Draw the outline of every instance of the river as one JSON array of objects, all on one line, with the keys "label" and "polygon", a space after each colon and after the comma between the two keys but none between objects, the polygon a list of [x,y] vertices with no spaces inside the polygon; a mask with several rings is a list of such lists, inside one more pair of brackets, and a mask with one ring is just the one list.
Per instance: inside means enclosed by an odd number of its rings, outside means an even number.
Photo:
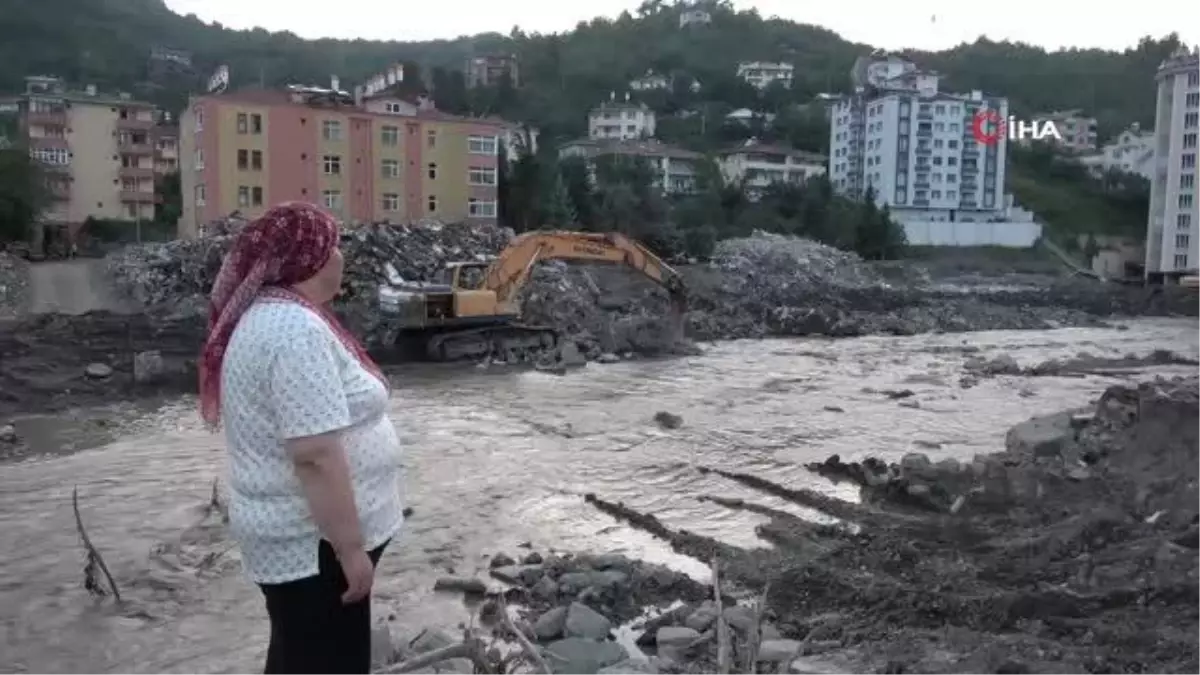
[{"label": "river", "polygon": [[[872,454],[893,459],[916,450],[936,459],[999,451],[1007,428],[1034,415],[1088,403],[1110,384],[1139,375],[986,379],[968,390],[957,386],[967,348],[987,357],[1007,353],[1024,365],[1085,352],[1108,358],[1166,348],[1193,358],[1200,354],[1195,320],[1130,320],[1126,330],[1086,329],[887,337],[726,342],[707,346],[703,355],[683,359],[592,365],[564,376],[500,369],[425,367],[397,371],[393,418],[406,446],[406,494],[416,513],[381,562],[376,591],[376,616],[391,616],[402,628],[465,621],[468,615],[457,599],[432,594],[432,580],[451,570],[464,575],[486,567],[485,555],[503,550],[516,555],[527,541],[537,550],[618,550],[703,575],[703,564],[676,555],[583,503],[588,491],[657,515],[668,525],[707,534],[741,546],[766,546],[753,535],[757,517],[696,499],[703,494],[741,497],[795,512],[799,509],[695,468],[702,465],[753,473],[793,487],[809,487],[852,500],[853,493],[810,474],[802,465],[838,453],[848,460]],[[200,427],[191,400],[158,408],[118,442],[71,454],[53,454],[0,467],[0,672],[246,672],[260,670],[267,637],[260,593],[240,576],[235,549],[202,510],[223,464],[222,444]],[[84,555],[72,522],[71,491],[77,485],[87,531],[110,564],[127,600],[122,607],[89,597],[82,585]],[[878,392],[885,389],[912,389],[920,408],[906,407]],[[651,420],[658,410],[682,415],[682,428],[664,431]],[[1195,368],[1164,366],[1154,372],[1179,375]]]}]

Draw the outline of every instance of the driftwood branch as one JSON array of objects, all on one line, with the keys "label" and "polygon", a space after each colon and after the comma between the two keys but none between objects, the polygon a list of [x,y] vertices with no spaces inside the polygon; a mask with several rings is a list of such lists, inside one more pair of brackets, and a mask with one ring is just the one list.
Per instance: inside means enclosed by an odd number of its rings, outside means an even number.
[{"label": "driftwood branch", "polygon": [[100,585],[96,576],[97,567],[103,574],[112,593],[117,602],[121,602],[121,597],[119,589],[102,557],[91,541],[85,530],[80,513],[78,501],[78,489],[76,485],[73,489],[72,500],[73,510],[78,533],[86,551],[87,555],[85,566],[85,588],[90,592],[96,595],[106,595],[105,591]]},{"label": "driftwood branch", "polygon": [[714,557],[711,564],[711,572],[716,614],[717,659],[718,673],[728,675],[732,669],[731,643],[730,639],[729,626],[724,616],[719,571],[719,559]]},{"label": "driftwood branch", "polygon": [[508,613],[507,607],[502,594],[499,601],[500,616],[504,626],[514,635],[524,654],[529,661],[537,666],[541,672],[550,675],[553,671],[539,652],[537,647],[516,627]]},{"label": "driftwood branch", "polygon": [[476,664],[477,669],[481,662],[482,645],[477,639],[469,642],[464,642],[433,650],[396,664],[391,665],[377,672],[394,674],[411,672],[436,663],[456,658],[469,658]]},{"label": "driftwood branch", "polygon": [[770,585],[769,581],[764,587],[754,607],[754,615],[748,635],[744,654],[742,672],[750,674],[756,673],[757,661],[763,637],[762,626]]}]

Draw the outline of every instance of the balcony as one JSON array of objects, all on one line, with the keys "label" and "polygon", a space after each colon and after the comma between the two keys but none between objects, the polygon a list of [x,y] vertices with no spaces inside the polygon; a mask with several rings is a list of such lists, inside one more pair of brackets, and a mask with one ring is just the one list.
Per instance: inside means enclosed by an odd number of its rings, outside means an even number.
[{"label": "balcony", "polygon": [[121,130],[134,131],[149,131],[154,127],[155,123],[152,119],[140,119],[133,117],[119,117],[117,121],[117,128]]},{"label": "balcony", "polygon": [[119,174],[121,178],[136,179],[152,179],[156,176],[154,169],[150,167],[123,167],[119,168]]},{"label": "balcony", "polygon": [[26,121],[29,125],[66,127],[67,123],[67,114],[65,110],[45,111],[30,111],[27,115]]},{"label": "balcony", "polygon": [[65,150],[69,149],[69,142],[65,137],[49,136],[29,136],[29,147],[32,149],[61,149]]},{"label": "balcony", "polygon": [[137,142],[125,140],[126,141],[118,141],[118,149],[122,154],[144,156],[154,154],[154,147],[148,142]]},{"label": "balcony", "polygon": [[918,146],[916,149],[916,154],[921,155],[932,155],[932,148],[928,147],[924,147]]},{"label": "balcony", "polygon": [[122,189],[120,193],[120,201],[126,203],[155,203],[159,201],[157,193],[151,192],[135,191]]}]

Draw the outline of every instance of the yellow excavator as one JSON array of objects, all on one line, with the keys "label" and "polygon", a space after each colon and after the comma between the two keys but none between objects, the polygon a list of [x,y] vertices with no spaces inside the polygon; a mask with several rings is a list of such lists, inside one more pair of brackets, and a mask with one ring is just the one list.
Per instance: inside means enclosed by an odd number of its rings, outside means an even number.
[{"label": "yellow excavator", "polygon": [[389,283],[380,289],[380,306],[397,332],[397,344],[424,351],[424,357],[441,362],[492,357],[535,359],[559,348],[560,335],[552,328],[520,324],[519,294],[538,261],[559,260],[627,265],[664,288],[670,297],[672,308],[671,340],[682,337],[683,318],[686,307],[686,289],[680,274],[643,245],[621,234],[560,231],[538,231],[519,235],[491,261],[449,262],[436,282],[409,282],[389,270]]}]

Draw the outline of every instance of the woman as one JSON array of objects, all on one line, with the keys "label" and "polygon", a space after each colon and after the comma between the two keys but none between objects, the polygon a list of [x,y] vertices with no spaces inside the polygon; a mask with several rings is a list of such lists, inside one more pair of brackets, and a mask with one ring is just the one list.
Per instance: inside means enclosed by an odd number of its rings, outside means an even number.
[{"label": "woman", "polygon": [[325,305],[339,293],[343,269],[336,221],[317,207],[301,203],[286,203],[273,207],[239,234],[220,271],[212,292],[208,337],[200,361],[201,414],[212,427],[223,426],[230,458],[230,520],[248,575],[264,592],[271,630],[265,672],[270,673],[368,673],[370,668],[370,595],[375,566],[385,546],[403,525],[399,488],[400,449],[396,433],[386,415],[389,393],[384,375]]}]

